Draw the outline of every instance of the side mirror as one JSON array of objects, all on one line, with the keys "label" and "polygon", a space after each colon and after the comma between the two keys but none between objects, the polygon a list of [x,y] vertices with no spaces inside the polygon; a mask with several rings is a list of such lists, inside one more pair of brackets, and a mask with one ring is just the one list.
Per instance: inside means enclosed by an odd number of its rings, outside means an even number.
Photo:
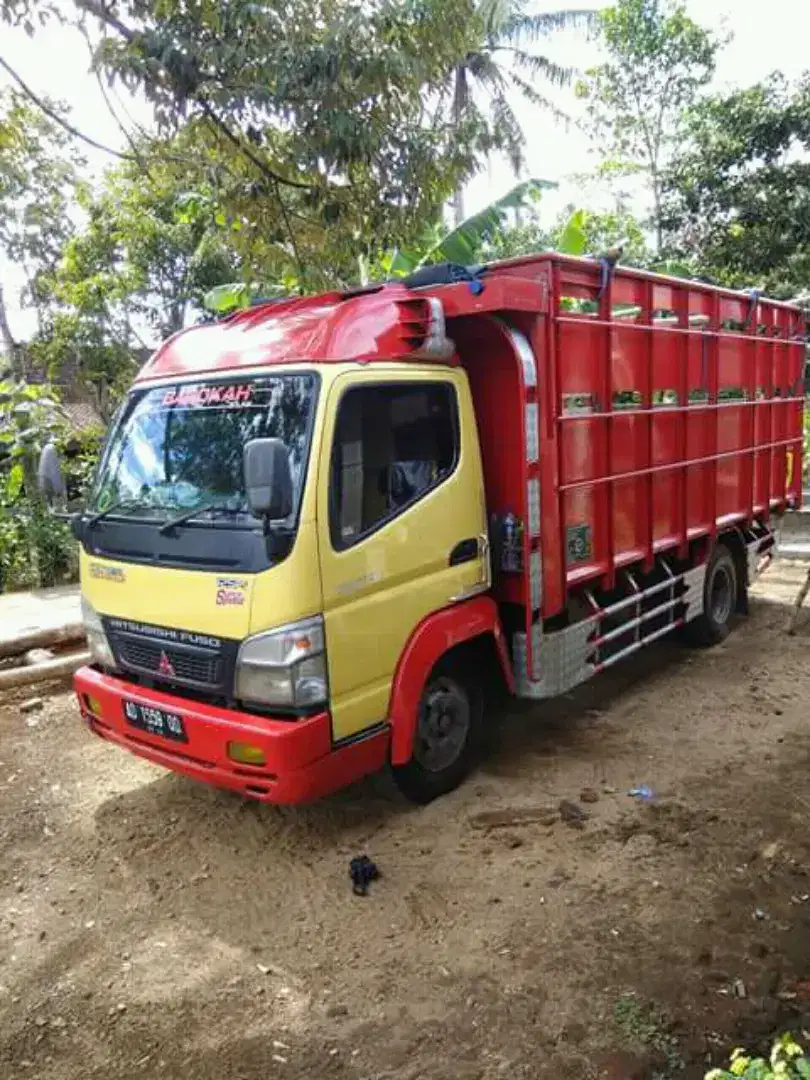
[{"label": "side mirror", "polygon": [[293,510],[293,485],[288,450],[281,440],[273,438],[260,438],[251,440],[245,444],[243,454],[243,467],[246,495],[251,511],[257,516],[270,520],[285,519]]},{"label": "side mirror", "polygon": [[64,501],[66,494],[66,488],[59,455],[54,443],[50,442],[42,450],[38,464],[37,479],[39,489],[43,496],[48,507],[52,508]]}]

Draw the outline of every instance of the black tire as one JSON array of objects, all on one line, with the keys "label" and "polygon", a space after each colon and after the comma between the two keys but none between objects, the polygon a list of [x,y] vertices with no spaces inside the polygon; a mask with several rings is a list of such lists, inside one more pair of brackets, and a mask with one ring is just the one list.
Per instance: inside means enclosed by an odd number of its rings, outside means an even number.
[{"label": "black tire", "polygon": [[730,551],[724,545],[717,545],[708,563],[704,585],[704,609],[702,614],[685,626],[685,636],[688,643],[703,647],[710,647],[723,641],[728,635],[732,618],[737,608],[740,584],[738,578],[737,567]]},{"label": "black tire", "polygon": [[483,719],[483,694],[473,674],[459,664],[441,664],[434,669],[426,684],[419,702],[412,757],[405,765],[391,767],[393,779],[400,792],[413,803],[426,804],[456,788],[475,766],[482,741]]}]

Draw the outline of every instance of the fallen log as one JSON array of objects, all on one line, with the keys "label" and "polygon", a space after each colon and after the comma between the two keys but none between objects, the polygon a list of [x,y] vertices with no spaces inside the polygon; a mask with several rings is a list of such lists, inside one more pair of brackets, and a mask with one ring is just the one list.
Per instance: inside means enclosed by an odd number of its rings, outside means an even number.
[{"label": "fallen log", "polygon": [[800,589],[794,603],[791,617],[788,626],[788,634],[795,635],[797,628],[801,609],[805,599],[810,591],[810,567],[808,569],[805,580]]},{"label": "fallen log", "polygon": [[11,637],[0,636],[0,659],[23,654],[34,648],[46,648],[58,645],[84,641],[84,628],[82,622],[76,622],[71,624],[37,628],[24,631]]},{"label": "fallen log", "polygon": [[0,671],[0,691],[14,687],[69,676],[81,666],[90,660],[90,653],[86,651],[80,651],[38,664],[21,666]]}]

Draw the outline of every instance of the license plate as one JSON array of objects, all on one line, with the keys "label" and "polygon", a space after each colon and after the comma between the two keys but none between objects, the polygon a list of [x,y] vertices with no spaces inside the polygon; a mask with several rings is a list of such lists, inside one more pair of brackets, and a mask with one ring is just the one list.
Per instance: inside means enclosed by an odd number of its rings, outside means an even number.
[{"label": "license plate", "polygon": [[123,704],[124,715],[128,723],[151,734],[186,743],[187,739],[182,718],[177,714],[153,707],[144,705],[131,701],[125,700]]}]

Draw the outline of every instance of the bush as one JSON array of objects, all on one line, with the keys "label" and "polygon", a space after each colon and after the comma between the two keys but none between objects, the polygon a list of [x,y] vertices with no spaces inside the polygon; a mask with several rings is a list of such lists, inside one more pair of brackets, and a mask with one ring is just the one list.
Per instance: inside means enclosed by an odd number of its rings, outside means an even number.
[{"label": "bush", "polygon": [[67,499],[69,506],[83,506],[91,489],[104,438],[104,429],[100,426],[84,429],[77,434],[67,434],[57,440],[57,445],[62,461],[63,471],[67,492]]},{"label": "bush", "polygon": [[0,592],[50,586],[78,579],[78,553],[76,543],[67,524],[22,499],[11,503],[0,495]]},{"label": "bush", "polygon": [[744,1049],[736,1049],[731,1057],[731,1062],[728,1070],[715,1069],[706,1074],[706,1080],[810,1080],[810,1061],[790,1034],[784,1034],[775,1042],[769,1059],[750,1057]]},{"label": "bush", "polygon": [[45,587],[78,579],[78,549],[67,523],[54,517],[46,508],[37,487],[37,462],[41,448],[50,438],[55,440],[63,458],[69,498],[75,503],[81,503],[94,473],[103,434],[101,428],[76,435],[68,433],[64,411],[50,388],[26,384],[18,380],[0,381],[0,592],[28,588]]}]

